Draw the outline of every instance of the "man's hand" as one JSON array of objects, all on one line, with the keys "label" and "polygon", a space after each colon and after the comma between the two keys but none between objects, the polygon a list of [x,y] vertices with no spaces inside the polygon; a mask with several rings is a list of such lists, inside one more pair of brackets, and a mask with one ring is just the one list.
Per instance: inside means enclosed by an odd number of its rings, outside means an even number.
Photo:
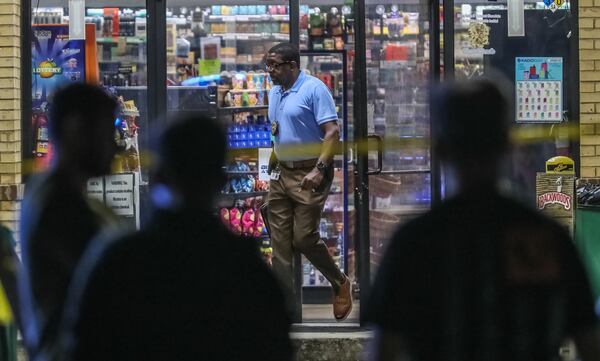
[{"label": "man's hand", "polygon": [[300,184],[302,190],[314,190],[318,188],[321,184],[323,181],[323,174],[318,169],[314,168],[304,177]]}]

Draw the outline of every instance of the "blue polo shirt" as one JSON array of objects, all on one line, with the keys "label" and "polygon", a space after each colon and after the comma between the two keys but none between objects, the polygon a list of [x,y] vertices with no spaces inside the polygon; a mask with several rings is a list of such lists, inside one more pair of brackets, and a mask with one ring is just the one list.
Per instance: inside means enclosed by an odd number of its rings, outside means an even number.
[{"label": "blue polo shirt", "polygon": [[269,92],[269,117],[272,122],[278,121],[279,132],[274,141],[274,150],[278,159],[286,161],[293,161],[318,158],[321,152],[321,145],[324,135],[320,128],[322,124],[332,121],[337,121],[338,118],[334,101],[328,88],[322,81],[301,71],[294,85],[285,92],[279,85],[274,86]]}]

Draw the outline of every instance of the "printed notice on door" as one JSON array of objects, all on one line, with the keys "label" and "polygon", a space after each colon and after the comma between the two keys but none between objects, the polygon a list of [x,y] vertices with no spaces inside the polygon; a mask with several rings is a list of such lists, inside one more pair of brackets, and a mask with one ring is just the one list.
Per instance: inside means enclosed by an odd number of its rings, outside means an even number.
[{"label": "printed notice on door", "polygon": [[107,176],[105,178],[105,188],[106,206],[110,208],[116,215],[128,217],[133,217],[135,214],[134,191],[135,181],[134,174],[130,173],[126,174],[119,174]]}]

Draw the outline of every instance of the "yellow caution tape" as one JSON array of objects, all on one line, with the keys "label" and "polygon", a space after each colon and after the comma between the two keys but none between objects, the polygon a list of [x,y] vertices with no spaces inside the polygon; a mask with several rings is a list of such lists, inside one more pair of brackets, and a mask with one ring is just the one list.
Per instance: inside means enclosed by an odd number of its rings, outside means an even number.
[{"label": "yellow caution tape", "polygon": [[[579,126],[576,124],[557,124],[553,125],[519,125],[511,127],[510,136],[511,142],[515,145],[531,145],[544,142],[557,141],[561,141],[565,142],[579,139]],[[381,135],[383,137],[384,151],[404,150],[413,149],[429,149],[430,145],[430,141],[428,137],[388,137]],[[363,154],[376,151],[376,145],[374,141],[365,140],[357,142],[344,142],[339,144],[336,154],[342,154],[344,146],[349,149],[353,148],[355,154]],[[282,147],[280,150],[283,154],[319,154],[322,149],[322,143],[315,143]],[[153,158],[151,152],[142,152],[140,155],[140,167],[147,169],[153,165]],[[24,160],[22,164],[22,171],[24,175],[35,173],[32,160]],[[229,149],[229,158],[234,159],[242,153],[244,149]]]}]

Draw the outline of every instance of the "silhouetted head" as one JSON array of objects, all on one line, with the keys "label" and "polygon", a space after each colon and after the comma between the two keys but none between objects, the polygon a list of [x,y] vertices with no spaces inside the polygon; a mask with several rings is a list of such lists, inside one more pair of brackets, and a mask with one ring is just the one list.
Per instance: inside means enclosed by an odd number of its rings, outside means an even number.
[{"label": "silhouetted head", "polygon": [[57,151],[56,165],[68,167],[70,171],[75,172],[85,177],[93,177],[110,173],[111,164],[116,151],[116,145],[114,137],[115,127],[114,123],[118,107],[118,103],[99,87],[79,83],[70,85],[56,92],[52,98],[50,105],[49,132]]},{"label": "silhouetted head", "polygon": [[225,174],[223,169],[226,155],[226,135],[222,126],[215,120],[202,116],[189,116],[175,119],[160,135],[154,145],[154,155],[156,159],[153,172],[153,199],[158,207],[174,206],[173,202],[178,202],[177,206],[200,208],[212,207],[212,201],[225,182]]},{"label": "silhouetted head", "polygon": [[471,81],[447,83],[432,91],[432,109],[433,125],[432,140],[437,154],[441,160],[453,164],[458,168],[468,168],[477,173],[477,168],[489,166],[495,168],[502,155],[507,151],[509,144],[509,130],[508,121],[509,105],[505,97],[496,85],[489,80],[481,79]]},{"label": "silhouetted head", "polygon": [[281,43],[271,48],[266,55],[266,69],[269,73],[274,84],[283,86],[284,88],[289,89],[296,80],[299,73],[300,61],[300,54],[298,48],[294,44],[288,43]]}]

